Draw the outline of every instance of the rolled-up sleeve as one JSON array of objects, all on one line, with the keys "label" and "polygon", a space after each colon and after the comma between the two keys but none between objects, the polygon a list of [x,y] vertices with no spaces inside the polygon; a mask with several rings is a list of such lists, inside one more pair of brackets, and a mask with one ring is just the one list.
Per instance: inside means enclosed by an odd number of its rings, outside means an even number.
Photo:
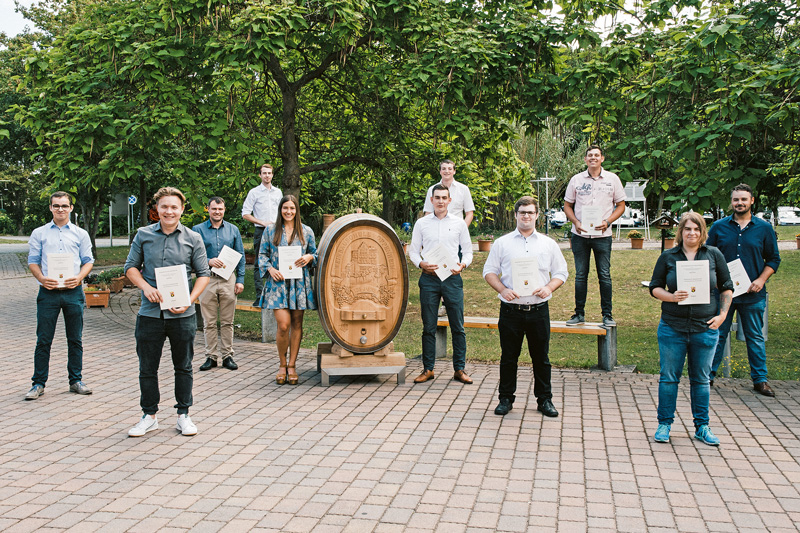
[{"label": "rolled-up sleeve", "polygon": [[141,269],[143,262],[142,244],[141,243],[139,233],[134,238],[124,266],[126,272],[131,268]]},{"label": "rolled-up sleeve", "polygon": [[773,270],[777,272],[781,259],[778,247],[777,238],[774,231],[770,227],[771,233],[771,238],[765,240],[764,254],[765,266],[772,268]]},{"label": "rolled-up sleeve", "polygon": [[656,288],[662,288],[666,289],[667,284],[666,281],[667,270],[666,257],[663,253],[658,259],[654,268],[654,269],[649,286],[649,292],[654,298],[653,291]]},{"label": "rolled-up sleeve", "polygon": [[209,268],[205,245],[201,237],[197,232],[189,231],[192,241],[192,250],[191,257],[192,267],[197,277],[210,277],[211,272]]},{"label": "rolled-up sleeve", "polygon": [[552,278],[560,279],[562,282],[566,282],[568,278],[568,270],[567,263],[560,249],[554,241],[552,246],[553,250],[551,254],[550,274]]},{"label": "rolled-up sleeve", "polygon": [[38,227],[32,232],[28,241],[29,247],[28,264],[32,264],[41,265],[42,255],[42,245],[41,232]]},{"label": "rolled-up sleeve", "polygon": [[725,260],[725,258],[721,251],[714,249],[715,266],[717,283],[717,287],[720,292],[723,292],[728,290],[733,291],[734,285],[730,275],[729,269]]},{"label": "rolled-up sleeve", "polygon": [[91,241],[89,236],[87,232],[82,232],[80,240],[80,261],[81,265],[94,262],[91,246]]}]

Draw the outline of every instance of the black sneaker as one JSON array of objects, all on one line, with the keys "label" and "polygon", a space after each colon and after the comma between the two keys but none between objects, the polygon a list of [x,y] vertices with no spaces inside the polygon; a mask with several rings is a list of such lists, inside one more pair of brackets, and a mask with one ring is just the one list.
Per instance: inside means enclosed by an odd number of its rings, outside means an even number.
[{"label": "black sneaker", "polygon": [[566,321],[566,325],[569,326],[574,326],[584,324],[585,320],[584,315],[580,314],[574,314],[570,319]]},{"label": "black sneaker", "polygon": [[497,415],[503,416],[509,413],[512,409],[513,404],[511,400],[507,398],[501,398],[498,405],[493,412]]},{"label": "black sneaker", "polygon": [[216,361],[213,359],[209,357],[199,368],[200,371],[206,371],[218,366]]},{"label": "black sneaker", "polygon": [[607,315],[603,317],[603,326],[606,327],[615,327],[618,325],[617,324],[614,320],[611,315]]}]

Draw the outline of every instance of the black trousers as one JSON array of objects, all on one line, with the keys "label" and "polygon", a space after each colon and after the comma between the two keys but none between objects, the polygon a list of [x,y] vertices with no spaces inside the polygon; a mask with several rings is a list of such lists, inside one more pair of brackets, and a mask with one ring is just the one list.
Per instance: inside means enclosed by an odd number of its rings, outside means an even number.
[{"label": "black trousers", "polygon": [[501,348],[499,399],[509,399],[514,403],[517,384],[518,361],[524,338],[527,337],[529,351],[532,361],[534,376],[534,394],[539,405],[552,398],[551,379],[551,366],[549,360],[550,319],[548,306],[546,302],[528,311],[518,310],[507,304],[501,303],[498,326]]}]

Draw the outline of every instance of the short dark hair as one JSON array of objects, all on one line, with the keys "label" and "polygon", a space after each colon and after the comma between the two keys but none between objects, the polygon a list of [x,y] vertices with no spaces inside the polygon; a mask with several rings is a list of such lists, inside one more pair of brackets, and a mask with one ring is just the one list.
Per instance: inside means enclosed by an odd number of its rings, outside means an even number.
[{"label": "short dark hair", "polygon": [[449,188],[440,183],[438,183],[433,186],[431,193],[432,194],[432,198],[436,190],[444,190],[448,192],[448,197],[450,197],[450,195]]},{"label": "short dark hair", "polygon": [[530,196],[523,196],[515,203],[514,210],[516,214],[521,206],[530,205],[534,205],[538,214],[539,206],[538,202],[534,197]]},{"label": "short dark hair", "polygon": [[52,193],[50,197],[50,203],[52,206],[52,202],[54,198],[59,198],[66,197],[68,200],[70,206],[74,205],[73,204],[72,196],[68,193],[63,191],[55,191],[57,192]]},{"label": "short dark hair", "polygon": [[448,159],[444,159],[446,160],[442,160],[439,164],[439,168],[441,171],[441,166],[444,164],[448,164],[453,165],[453,166],[455,170],[455,165],[453,161]]},{"label": "short dark hair", "polygon": [[752,196],[754,196],[753,188],[749,186],[750,185],[743,183],[741,183],[732,188],[732,193],[738,191],[743,191],[747,192]]},{"label": "short dark hair", "polygon": [[218,196],[213,196],[215,197],[211,197],[208,201],[208,207],[210,207],[211,203],[215,203],[225,205],[225,200]]},{"label": "short dark hair", "polygon": [[588,155],[588,152],[592,150],[599,150],[601,154],[602,155],[603,155],[603,151],[601,147],[595,144],[591,144],[587,149],[585,153],[585,155]]}]

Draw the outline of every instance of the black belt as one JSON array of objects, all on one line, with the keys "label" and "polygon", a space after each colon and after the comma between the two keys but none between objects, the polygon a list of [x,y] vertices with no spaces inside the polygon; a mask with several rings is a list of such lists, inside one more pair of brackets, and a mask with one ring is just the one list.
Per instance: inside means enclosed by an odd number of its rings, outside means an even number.
[{"label": "black belt", "polygon": [[540,309],[546,306],[547,301],[534,304],[516,304],[501,302],[501,307],[505,306],[516,311],[528,312]]}]

